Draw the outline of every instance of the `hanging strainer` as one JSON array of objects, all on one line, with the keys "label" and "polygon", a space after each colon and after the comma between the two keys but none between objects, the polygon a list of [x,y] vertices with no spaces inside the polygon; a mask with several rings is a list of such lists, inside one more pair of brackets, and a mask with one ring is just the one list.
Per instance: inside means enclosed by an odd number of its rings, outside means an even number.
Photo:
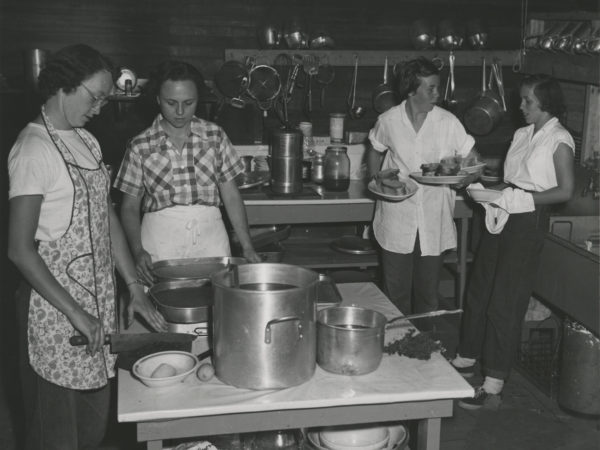
[{"label": "hanging strainer", "polygon": [[266,111],[272,107],[273,101],[278,95],[281,89],[281,80],[278,71],[269,65],[258,65],[251,68],[249,75],[249,84],[247,88],[248,93],[257,103],[260,109],[264,111],[266,116]]}]

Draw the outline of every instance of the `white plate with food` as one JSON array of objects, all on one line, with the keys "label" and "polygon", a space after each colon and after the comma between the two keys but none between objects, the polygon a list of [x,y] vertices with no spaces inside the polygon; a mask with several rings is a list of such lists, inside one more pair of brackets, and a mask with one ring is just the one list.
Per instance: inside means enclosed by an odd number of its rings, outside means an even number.
[{"label": "white plate with food", "polygon": [[487,203],[494,202],[500,199],[502,195],[502,191],[492,190],[494,189],[474,188],[467,188],[467,192],[472,199],[477,202],[482,203]]},{"label": "white plate with food", "polygon": [[462,166],[460,170],[462,171],[470,174],[475,173],[480,171],[486,167],[486,163],[482,162],[474,165],[463,167]]},{"label": "white plate with food", "polygon": [[423,184],[442,185],[449,185],[456,184],[466,178],[469,174],[461,170],[460,172],[455,175],[423,175],[422,172],[416,172],[410,173],[410,177],[414,179],[418,182]]},{"label": "white plate with food", "polygon": [[394,201],[401,201],[414,195],[418,188],[417,184],[407,178],[399,178],[397,174],[398,170],[386,171],[379,172],[374,179],[369,182],[367,188],[374,194],[387,200]]}]

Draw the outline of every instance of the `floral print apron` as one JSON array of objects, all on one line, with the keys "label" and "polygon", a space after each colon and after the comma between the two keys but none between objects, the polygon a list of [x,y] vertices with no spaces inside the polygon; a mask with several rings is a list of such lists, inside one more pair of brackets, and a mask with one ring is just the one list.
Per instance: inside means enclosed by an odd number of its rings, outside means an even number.
[{"label": "floral print apron", "polygon": [[[85,311],[101,320],[105,333],[114,333],[116,329],[114,264],[111,249],[108,209],[110,181],[107,171],[101,161],[101,153],[96,142],[81,130],[75,129],[100,166],[94,170],[80,167],[48,119],[42,107],[42,117],[52,140],[64,160],[74,187],[74,195],[70,223],[64,235],[55,241],[39,241],[38,252],[53,275]],[[83,346],[70,346],[69,338],[78,333],[65,316],[36,292],[31,291],[28,320],[28,346],[30,363],[34,370],[46,380],[61,386],[73,389],[93,389],[103,387],[114,374],[116,355],[111,354],[107,345],[92,357],[87,354]]]}]

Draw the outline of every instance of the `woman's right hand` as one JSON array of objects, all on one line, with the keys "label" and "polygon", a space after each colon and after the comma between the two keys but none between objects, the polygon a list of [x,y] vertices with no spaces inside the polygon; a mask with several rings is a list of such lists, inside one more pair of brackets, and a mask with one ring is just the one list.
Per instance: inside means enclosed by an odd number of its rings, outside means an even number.
[{"label": "woman's right hand", "polygon": [[97,352],[102,350],[105,336],[102,324],[100,320],[82,309],[79,310],[79,311],[69,318],[72,324],[81,334],[87,338],[88,342],[86,346],[86,353],[92,356]]},{"label": "woman's right hand", "polygon": [[153,266],[152,259],[149,253],[143,249],[137,253],[135,257],[136,261],[136,271],[139,279],[144,281],[149,286],[153,285],[156,280],[153,271]]}]

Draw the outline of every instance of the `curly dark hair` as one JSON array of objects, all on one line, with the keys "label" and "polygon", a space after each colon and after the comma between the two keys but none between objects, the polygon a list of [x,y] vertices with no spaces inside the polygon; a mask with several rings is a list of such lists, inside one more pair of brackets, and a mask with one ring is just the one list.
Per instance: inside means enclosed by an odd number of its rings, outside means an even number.
[{"label": "curly dark hair", "polygon": [[533,74],[525,77],[521,80],[520,87],[528,86],[533,88],[534,94],[539,101],[541,110],[547,112],[553,116],[559,118],[566,112],[566,107],[561,87],[557,80],[548,75],[542,74]]},{"label": "curly dark hair", "polygon": [[174,60],[168,60],[157,65],[155,69],[151,72],[147,90],[149,95],[154,97],[158,95],[164,82],[169,81],[192,81],[196,86],[198,92],[198,96],[202,95],[206,89],[204,78],[200,71],[190,64],[182,61]]},{"label": "curly dark hair", "polygon": [[38,80],[38,90],[40,95],[44,101],[56,94],[61,88],[66,94],[74,91],[84,80],[101,71],[108,71],[114,78],[114,67],[110,59],[103,55],[92,47],[82,44],[77,44],[65,47],[51,55],[39,75]]},{"label": "curly dark hair", "polygon": [[439,75],[439,68],[430,60],[424,57],[419,57],[404,63],[400,66],[400,70],[397,77],[396,88],[398,97],[403,100],[408,97],[409,94],[416,91],[420,85],[421,79],[433,75]]}]

